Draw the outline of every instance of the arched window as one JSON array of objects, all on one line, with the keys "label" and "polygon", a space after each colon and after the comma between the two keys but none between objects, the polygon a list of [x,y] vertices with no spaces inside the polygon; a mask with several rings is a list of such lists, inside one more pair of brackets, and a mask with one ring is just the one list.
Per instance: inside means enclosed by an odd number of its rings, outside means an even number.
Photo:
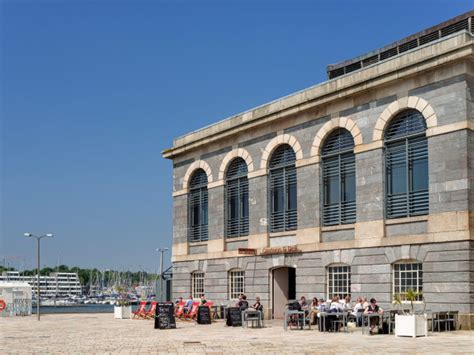
[{"label": "arched window", "polygon": [[415,110],[405,110],[392,119],[386,130],[384,139],[385,143],[386,194],[386,218],[397,218],[428,214],[429,207],[428,190],[428,151],[425,120],[421,113]]},{"label": "arched window", "polygon": [[323,225],[327,226],[354,223],[356,219],[355,157],[354,152],[354,141],[350,132],[342,128],[336,130],[328,136],[322,148],[322,169],[323,191]]},{"label": "arched window", "polygon": [[420,302],[422,300],[423,284],[423,276],[422,263],[417,261],[401,261],[393,264],[393,296],[397,295],[402,301],[406,300],[406,294],[408,290],[413,290],[411,291],[417,292],[417,298]]},{"label": "arched window", "polygon": [[270,232],[275,232],[293,230],[297,229],[297,177],[295,164],[296,158],[295,152],[290,146],[285,144],[278,147],[272,155],[269,166],[270,202]]},{"label": "arched window", "polygon": [[229,238],[249,235],[249,203],[248,180],[247,175],[248,171],[246,162],[241,158],[236,158],[231,163],[227,171],[226,176],[226,236]]},{"label": "arched window", "polygon": [[238,299],[240,295],[245,293],[245,272],[242,270],[238,270],[237,269],[229,271],[228,276],[229,274],[229,299],[231,300]]},{"label": "arched window", "polygon": [[200,271],[196,271],[191,274],[191,293],[193,298],[198,299],[204,296],[205,294],[204,282],[205,276],[204,272]]},{"label": "arched window", "polygon": [[343,264],[334,264],[327,267],[327,299],[329,300],[335,296],[339,296],[340,299],[344,299],[347,295],[351,296],[351,267],[347,265]]},{"label": "arched window", "polygon": [[190,181],[188,200],[188,227],[189,241],[192,242],[204,241],[208,240],[208,203],[207,176],[204,170],[199,169],[194,172]]}]

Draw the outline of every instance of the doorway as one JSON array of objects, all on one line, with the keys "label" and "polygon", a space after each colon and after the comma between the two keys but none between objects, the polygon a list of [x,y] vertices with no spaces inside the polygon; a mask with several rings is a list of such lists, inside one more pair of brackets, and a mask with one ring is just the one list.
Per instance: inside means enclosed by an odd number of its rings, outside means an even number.
[{"label": "doorway", "polygon": [[288,304],[289,300],[294,300],[296,297],[296,269],[291,267],[281,267],[272,270],[272,313],[273,319],[283,319],[283,314],[286,304]]}]

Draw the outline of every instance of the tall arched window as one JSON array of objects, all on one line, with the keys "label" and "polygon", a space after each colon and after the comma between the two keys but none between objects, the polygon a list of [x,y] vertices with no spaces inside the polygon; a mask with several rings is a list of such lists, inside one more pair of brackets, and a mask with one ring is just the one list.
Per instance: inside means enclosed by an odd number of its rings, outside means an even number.
[{"label": "tall arched window", "polygon": [[193,174],[189,184],[188,207],[188,229],[189,241],[192,242],[204,241],[208,240],[208,203],[207,176],[204,170],[198,169]]},{"label": "tall arched window", "polygon": [[236,158],[231,163],[227,171],[226,176],[226,236],[229,238],[248,235],[249,231],[249,201],[248,182],[247,175],[248,171],[246,162],[241,158]]},{"label": "tall arched window", "polygon": [[328,136],[322,148],[322,169],[323,191],[323,225],[327,226],[354,223],[356,219],[355,157],[354,152],[354,141],[350,132],[342,128],[336,130]]},{"label": "tall arched window", "polygon": [[384,139],[385,143],[386,194],[386,218],[397,218],[428,214],[429,207],[428,190],[428,151],[425,120],[421,113],[415,110],[405,110],[392,119],[386,130]]},{"label": "tall arched window", "polygon": [[269,166],[270,202],[270,232],[275,232],[293,230],[297,229],[297,177],[295,164],[296,158],[295,152],[290,146],[285,144],[278,147],[272,155]]}]

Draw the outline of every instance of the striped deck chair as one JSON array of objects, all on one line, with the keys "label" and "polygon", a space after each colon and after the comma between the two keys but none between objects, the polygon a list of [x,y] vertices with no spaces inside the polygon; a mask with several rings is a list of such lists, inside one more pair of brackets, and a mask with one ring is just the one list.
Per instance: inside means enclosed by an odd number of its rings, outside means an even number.
[{"label": "striped deck chair", "polygon": [[179,319],[184,315],[184,311],[186,303],[187,302],[182,301],[177,304],[175,311],[175,317]]},{"label": "striped deck chair", "polygon": [[193,319],[197,316],[198,308],[200,304],[200,303],[198,300],[197,302],[193,302],[192,307],[190,312],[185,314],[185,319]]},{"label": "striped deck chair", "polygon": [[141,301],[137,310],[133,312],[133,316],[132,319],[138,318],[139,319],[146,319],[146,312],[147,314],[146,308],[147,302],[145,301]]},{"label": "striped deck chair", "polygon": [[159,302],[153,301],[155,302],[152,302],[150,307],[148,311],[146,313],[145,318],[148,319],[154,319],[156,314],[156,310],[157,304]]}]

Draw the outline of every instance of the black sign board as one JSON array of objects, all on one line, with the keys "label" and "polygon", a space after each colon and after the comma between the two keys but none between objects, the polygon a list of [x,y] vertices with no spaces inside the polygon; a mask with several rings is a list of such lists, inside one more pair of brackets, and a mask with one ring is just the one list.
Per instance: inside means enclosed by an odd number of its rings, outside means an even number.
[{"label": "black sign board", "polygon": [[173,304],[158,303],[156,309],[155,322],[154,329],[176,329],[176,323],[174,313],[174,308]]},{"label": "black sign board", "polygon": [[229,326],[242,326],[242,324],[241,311],[239,307],[230,307],[225,311],[227,312],[226,317],[226,324]]},{"label": "black sign board", "polygon": [[210,308],[207,306],[200,306],[198,307],[197,322],[199,324],[211,324],[211,319]]}]

